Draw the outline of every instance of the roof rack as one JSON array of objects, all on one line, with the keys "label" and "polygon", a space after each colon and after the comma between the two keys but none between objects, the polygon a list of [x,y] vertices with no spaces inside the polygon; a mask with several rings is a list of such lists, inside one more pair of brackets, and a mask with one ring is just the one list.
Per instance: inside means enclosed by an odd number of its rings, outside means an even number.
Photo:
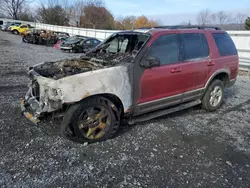
[{"label": "roof rack", "polygon": [[178,25],[174,26],[164,26],[148,27],[143,27],[138,29],[210,29],[221,30],[221,28],[213,26],[206,26],[192,25],[188,26],[184,25]]}]

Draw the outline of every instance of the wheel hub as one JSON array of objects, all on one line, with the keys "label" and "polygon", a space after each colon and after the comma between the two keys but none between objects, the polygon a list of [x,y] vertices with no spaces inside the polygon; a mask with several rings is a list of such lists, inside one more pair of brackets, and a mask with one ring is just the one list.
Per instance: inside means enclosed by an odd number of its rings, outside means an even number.
[{"label": "wheel hub", "polygon": [[221,102],[222,98],[222,88],[218,86],[214,87],[214,88],[210,95],[210,104],[214,107],[215,107]]},{"label": "wheel hub", "polygon": [[82,118],[79,122],[78,126],[81,133],[85,138],[90,139],[98,139],[104,136],[108,129],[111,123],[111,115],[107,109],[102,107],[95,107],[97,108],[93,108],[87,109],[85,112],[81,113],[83,114],[79,117]]}]

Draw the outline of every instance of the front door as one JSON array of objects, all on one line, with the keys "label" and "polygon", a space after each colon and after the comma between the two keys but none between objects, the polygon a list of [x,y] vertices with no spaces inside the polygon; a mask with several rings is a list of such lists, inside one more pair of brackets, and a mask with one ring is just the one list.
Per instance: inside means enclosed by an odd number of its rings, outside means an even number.
[{"label": "front door", "polygon": [[140,81],[140,96],[137,102],[139,109],[138,115],[140,114],[155,110],[160,108],[177,104],[181,102],[183,92],[185,87],[186,81],[183,77],[182,72],[182,62],[180,62],[179,49],[179,45],[178,34],[166,34],[160,36],[153,42],[149,48],[149,52],[147,56],[141,61],[145,61],[149,57],[157,57],[160,61],[161,66],[145,69]]}]

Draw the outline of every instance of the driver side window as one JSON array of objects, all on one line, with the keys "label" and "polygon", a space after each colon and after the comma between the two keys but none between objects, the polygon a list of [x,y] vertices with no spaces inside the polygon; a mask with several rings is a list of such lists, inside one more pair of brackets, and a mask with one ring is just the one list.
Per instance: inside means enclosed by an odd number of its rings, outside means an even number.
[{"label": "driver side window", "polygon": [[166,34],[168,35],[164,35],[160,36],[152,43],[149,54],[149,57],[155,57],[159,59],[160,60],[160,64],[163,65],[173,64],[174,63],[179,62],[179,48],[178,35],[176,34]]}]

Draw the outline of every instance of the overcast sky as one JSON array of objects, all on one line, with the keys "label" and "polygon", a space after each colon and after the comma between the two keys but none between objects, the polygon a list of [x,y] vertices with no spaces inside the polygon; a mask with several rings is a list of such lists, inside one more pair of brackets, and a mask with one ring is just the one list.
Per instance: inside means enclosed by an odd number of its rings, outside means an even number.
[{"label": "overcast sky", "polygon": [[105,0],[107,6],[112,12],[116,17],[130,15],[136,15],[134,16],[144,15],[148,16],[157,20],[164,24],[178,24],[183,21],[188,22],[189,20],[193,23],[197,22],[196,21],[196,16],[199,11],[203,9],[209,9],[212,11],[217,11],[222,10],[230,12],[233,14],[239,13],[250,14],[250,0]]}]

